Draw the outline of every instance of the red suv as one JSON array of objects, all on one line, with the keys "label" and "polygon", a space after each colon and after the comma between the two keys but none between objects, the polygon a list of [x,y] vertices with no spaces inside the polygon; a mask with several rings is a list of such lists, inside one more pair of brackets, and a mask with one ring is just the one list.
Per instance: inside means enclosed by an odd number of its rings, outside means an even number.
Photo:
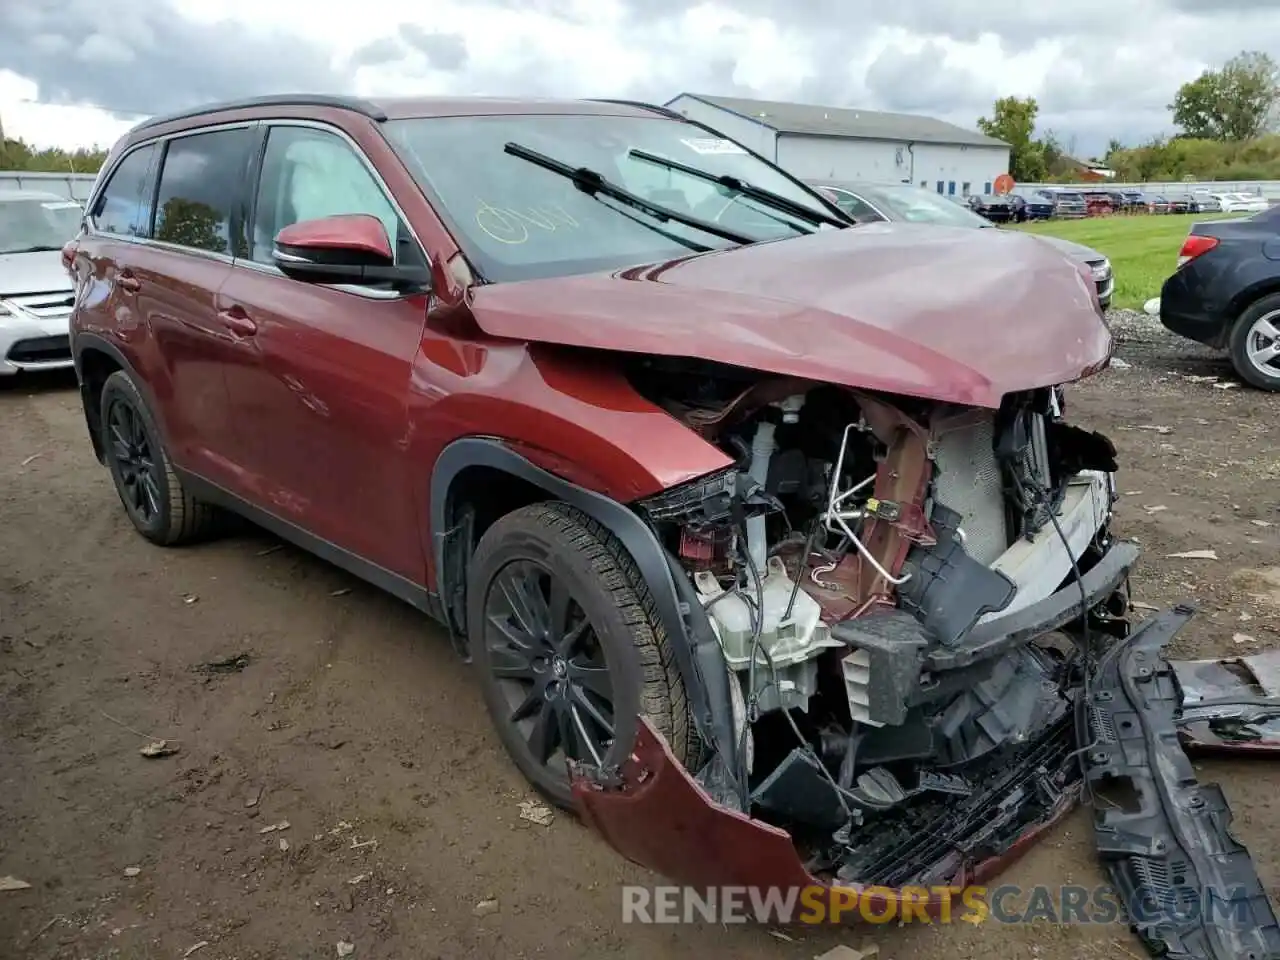
[{"label": "red suv", "polygon": [[[1069,684],[1045,635],[1079,626],[1082,607],[1116,606],[1135,548],[1109,538],[1115,452],[1106,440],[1063,421],[1061,386],[1105,367],[1112,347],[1089,274],[1045,244],[1017,233],[883,223],[858,227],[812,189],[738,143],[660,107],[606,101],[360,100],[300,95],[220,105],[142,123],[114,146],[64,260],[74,279],[73,349],[90,437],[139,533],[172,546],[213,533],[224,510],[238,513],[398,596],[440,621],[474,667],[501,740],[525,775],[556,802],[575,807],[627,855],[676,876],[803,874],[795,849],[824,849],[823,877],[847,883],[901,883],[928,874],[936,883],[1052,821],[1078,784]],[[910,823],[938,824],[923,848]]]}]

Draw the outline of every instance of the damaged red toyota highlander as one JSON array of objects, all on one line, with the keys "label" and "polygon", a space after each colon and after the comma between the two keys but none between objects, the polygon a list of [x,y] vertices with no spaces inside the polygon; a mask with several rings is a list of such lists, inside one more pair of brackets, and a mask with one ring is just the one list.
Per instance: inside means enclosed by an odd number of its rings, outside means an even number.
[{"label": "damaged red toyota highlander", "polygon": [[225,510],[241,514],[422,608],[446,626],[459,653],[472,659],[498,734],[523,774],[559,804],[573,806],[623,853],[683,881],[729,883],[943,884],[986,871],[1066,811],[1082,786],[1074,717],[1084,662],[1064,638],[1128,634],[1126,580],[1137,550],[1111,538],[1114,447],[1064,419],[1062,386],[1106,367],[1112,346],[1089,274],[1045,245],[1017,233],[852,223],[810,188],[734,142],[659,108],[619,102],[386,101],[277,96],[147,121],[116,144],[94,191],[82,233],[63,253],[75,280],[74,351],[91,439],[139,533],[166,546],[209,534]]}]

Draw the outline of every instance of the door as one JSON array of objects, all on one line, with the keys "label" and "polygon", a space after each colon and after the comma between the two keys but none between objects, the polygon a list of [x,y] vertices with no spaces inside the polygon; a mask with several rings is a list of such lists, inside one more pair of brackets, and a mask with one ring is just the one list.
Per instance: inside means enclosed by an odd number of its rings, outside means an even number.
[{"label": "door", "polygon": [[388,289],[324,286],[288,279],[272,264],[272,241],[281,228],[300,221],[338,214],[369,213],[383,222],[402,262],[412,257],[425,264],[425,254],[369,162],[345,136],[332,128],[282,122],[269,128],[251,214],[248,257],[237,264],[218,296],[217,311],[236,318],[249,333],[237,343],[237,358],[225,368],[241,453],[240,465],[257,504],[309,534],[415,584],[424,583],[425,565],[405,458],[408,441],[407,400],[411,367],[426,323],[427,296],[405,296]]},{"label": "door", "polygon": [[217,293],[230,274],[234,257],[244,254],[243,186],[254,137],[252,127],[241,126],[173,138],[166,143],[161,160],[150,243],[134,258],[134,277],[143,311],[167,375],[168,395],[164,400],[172,456],[179,465],[231,490],[240,491],[237,442],[223,368],[237,357],[240,332],[217,308]]},{"label": "door", "polygon": [[143,250],[142,242],[150,233],[155,167],[160,148],[155,144],[145,144],[126,154],[115,167],[86,217],[86,231],[77,244],[77,273],[75,279],[75,323],[78,329],[102,333],[114,338],[136,368],[146,374],[147,356],[139,351],[139,331],[145,330],[141,315],[133,258]]}]

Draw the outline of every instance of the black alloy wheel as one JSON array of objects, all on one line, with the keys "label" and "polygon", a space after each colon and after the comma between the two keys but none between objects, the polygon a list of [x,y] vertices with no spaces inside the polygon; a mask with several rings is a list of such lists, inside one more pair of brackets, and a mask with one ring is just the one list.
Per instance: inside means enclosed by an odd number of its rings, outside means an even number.
[{"label": "black alloy wheel", "polygon": [[483,639],[489,672],[497,680],[509,709],[508,723],[516,726],[532,758],[542,765],[560,770],[567,759],[602,766],[615,737],[614,692],[603,648],[589,618],[564,581],[544,565],[532,560],[516,560],[503,567],[491,582],[486,600]]},{"label": "black alloy wheel", "polygon": [[107,411],[107,427],[110,444],[107,455],[113,460],[113,471],[118,479],[122,501],[137,524],[148,527],[154,524],[162,509],[162,482],[159,473],[153,440],[138,410],[125,397],[116,397]]}]

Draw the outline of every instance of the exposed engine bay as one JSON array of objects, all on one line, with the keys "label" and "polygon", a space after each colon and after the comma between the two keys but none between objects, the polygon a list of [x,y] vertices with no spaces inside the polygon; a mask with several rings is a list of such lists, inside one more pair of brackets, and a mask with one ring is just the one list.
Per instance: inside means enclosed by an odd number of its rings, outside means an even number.
[{"label": "exposed engine bay", "polygon": [[1071,719],[1078,686],[1081,629],[1125,633],[1127,567],[1135,551],[1110,539],[1116,450],[1106,438],[1067,424],[1059,387],[1009,396],[999,410],[953,406],[757,376],[696,361],[646,360],[630,372],[637,389],[735,459],[733,467],[643,501],[641,511],[690,580],[728,671],[732,730],[705,733],[717,749],[697,780],[717,802],[785,828],[810,851],[813,867],[843,881],[867,884],[919,883],[942,877],[957,849],[998,851],[1038,818],[1048,818],[1080,781]]}]

